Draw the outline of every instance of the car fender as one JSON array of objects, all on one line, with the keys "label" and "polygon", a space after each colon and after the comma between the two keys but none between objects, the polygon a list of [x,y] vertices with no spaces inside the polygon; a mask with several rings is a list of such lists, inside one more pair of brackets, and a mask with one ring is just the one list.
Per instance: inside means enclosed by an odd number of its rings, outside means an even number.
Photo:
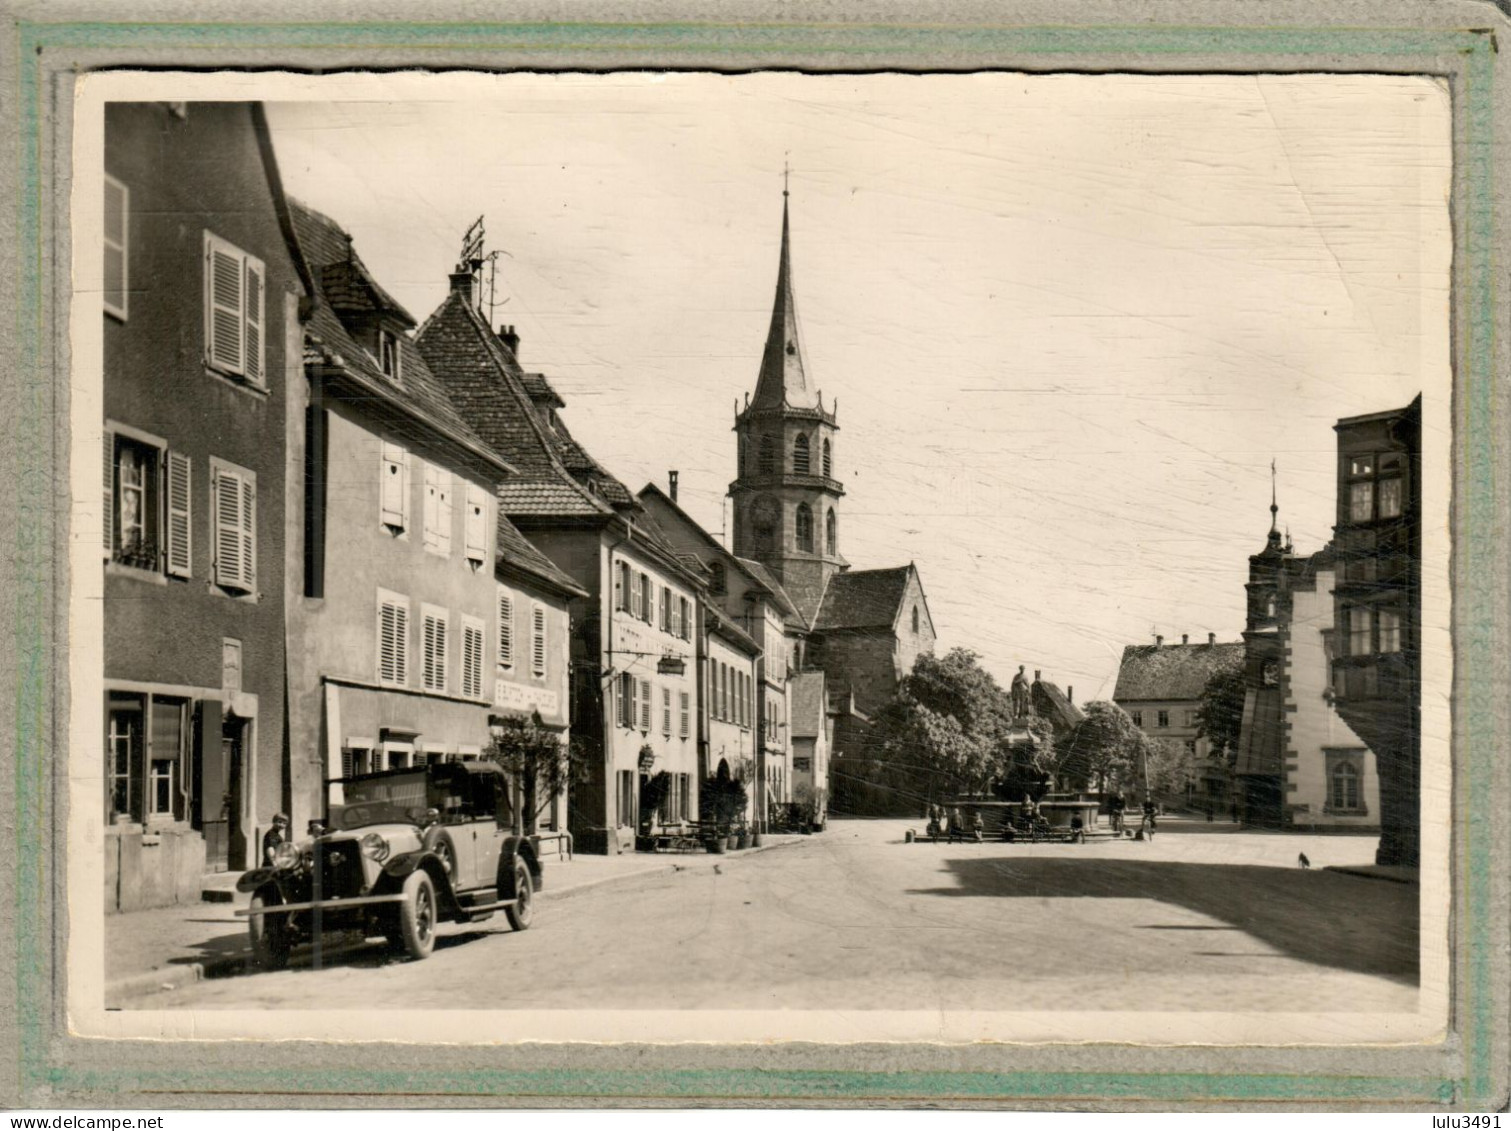
[{"label": "car fender", "polygon": [[431,851],[422,850],[416,852],[404,853],[394,857],[384,863],[382,875],[374,888],[374,893],[383,894],[402,890],[405,881],[414,871],[422,869],[428,873],[436,889],[438,899],[442,906],[454,909],[458,906],[450,875],[438,855]]},{"label": "car fender", "polygon": [[237,880],[236,889],[241,892],[254,892],[269,882],[275,880],[279,870],[272,867],[260,867],[246,872]]},{"label": "car fender", "polygon": [[513,865],[516,858],[523,860],[530,873],[533,886],[537,892],[543,889],[543,870],[534,844],[527,837],[514,835],[507,838],[501,847],[499,870],[500,878],[499,889],[501,898],[512,898],[514,894],[513,887]]}]

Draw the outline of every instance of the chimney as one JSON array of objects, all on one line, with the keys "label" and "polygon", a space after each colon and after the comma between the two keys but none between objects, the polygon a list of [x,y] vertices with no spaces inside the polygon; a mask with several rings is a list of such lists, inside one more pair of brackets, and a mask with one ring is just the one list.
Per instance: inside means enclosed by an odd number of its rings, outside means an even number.
[{"label": "chimney", "polygon": [[478,273],[460,264],[458,269],[449,275],[451,292],[460,294],[468,304],[475,309],[479,306],[481,295],[480,281]]},{"label": "chimney", "polygon": [[1042,672],[1038,669],[1036,669],[1034,678],[1035,682],[1040,682]]},{"label": "chimney", "polygon": [[1158,635],[1158,633],[1155,637],[1156,646],[1157,648],[1163,645],[1163,635]]},{"label": "chimney", "polygon": [[519,352],[520,338],[513,324],[499,326],[499,336],[504,344],[517,359]]},{"label": "chimney", "polygon": [[1189,634],[1182,634],[1182,645],[1188,644],[1189,640]]},{"label": "chimney", "polygon": [[1069,704],[1073,705],[1073,686],[1067,686],[1066,691],[1066,699]]},{"label": "chimney", "polygon": [[1208,645],[1211,646],[1215,645],[1216,641],[1214,632],[1208,632]]},{"label": "chimney", "polygon": [[679,472],[676,470],[669,470],[668,474],[669,488],[669,494],[671,501],[676,502],[678,497],[678,484]]}]

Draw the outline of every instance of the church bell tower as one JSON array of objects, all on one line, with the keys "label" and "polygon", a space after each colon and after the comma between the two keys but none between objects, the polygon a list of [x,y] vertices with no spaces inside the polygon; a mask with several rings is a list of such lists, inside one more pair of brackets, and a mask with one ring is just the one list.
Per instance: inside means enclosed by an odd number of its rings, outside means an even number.
[{"label": "church bell tower", "polygon": [[767,566],[778,576],[806,622],[813,624],[830,578],[848,565],[840,555],[838,501],[844,494],[843,486],[834,476],[836,415],[809,378],[799,332],[792,282],[787,191],[784,186],[780,256],[773,311],[754,393],[736,414],[734,428],[738,438],[738,474],[728,490],[733,502],[733,552]]}]

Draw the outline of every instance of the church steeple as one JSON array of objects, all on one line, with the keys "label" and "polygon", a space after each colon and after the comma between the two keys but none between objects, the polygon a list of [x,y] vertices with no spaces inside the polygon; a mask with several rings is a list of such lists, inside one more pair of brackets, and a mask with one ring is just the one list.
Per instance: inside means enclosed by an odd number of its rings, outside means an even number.
[{"label": "church steeple", "polygon": [[782,225],[778,273],[771,319],[755,392],[751,402],[752,406],[813,408],[819,405],[818,393],[809,383],[799,332],[792,283],[788,191],[784,185]]},{"label": "church steeple", "polygon": [[793,290],[788,195],[784,184],[781,239],[775,300],[754,394],[736,414],[735,427],[739,439],[737,476],[730,486],[734,515],[732,549],[736,555],[755,559],[770,568],[782,582],[804,619],[812,623],[831,575],[847,566],[839,551],[838,500],[845,494],[836,477],[835,435],[838,429],[834,408],[826,407],[807,370],[799,334]]}]

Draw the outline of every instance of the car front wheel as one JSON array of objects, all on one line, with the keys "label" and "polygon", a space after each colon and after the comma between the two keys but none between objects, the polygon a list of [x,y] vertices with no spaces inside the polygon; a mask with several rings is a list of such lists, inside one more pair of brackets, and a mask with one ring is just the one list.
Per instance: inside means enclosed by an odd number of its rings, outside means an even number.
[{"label": "car front wheel", "polygon": [[434,886],[428,874],[422,871],[415,871],[406,879],[403,889],[404,898],[399,907],[399,933],[402,946],[409,957],[418,961],[428,957],[434,948],[437,919],[437,905]]},{"label": "car front wheel", "polygon": [[529,869],[524,860],[516,858],[513,867],[513,903],[505,909],[506,916],[512,928],[517,931],[527,930],[533,918],[533,883]]},{"label": "car front wheel", "polygon": [[253,893],[250,903],[249,930],[251,948],[255,962],[262,969],[271,971],[284,969],[289,961],[291,946],[290,930],[288,916],[279,914],[255,914],[281,902],[276,893],[265,890]]}]

